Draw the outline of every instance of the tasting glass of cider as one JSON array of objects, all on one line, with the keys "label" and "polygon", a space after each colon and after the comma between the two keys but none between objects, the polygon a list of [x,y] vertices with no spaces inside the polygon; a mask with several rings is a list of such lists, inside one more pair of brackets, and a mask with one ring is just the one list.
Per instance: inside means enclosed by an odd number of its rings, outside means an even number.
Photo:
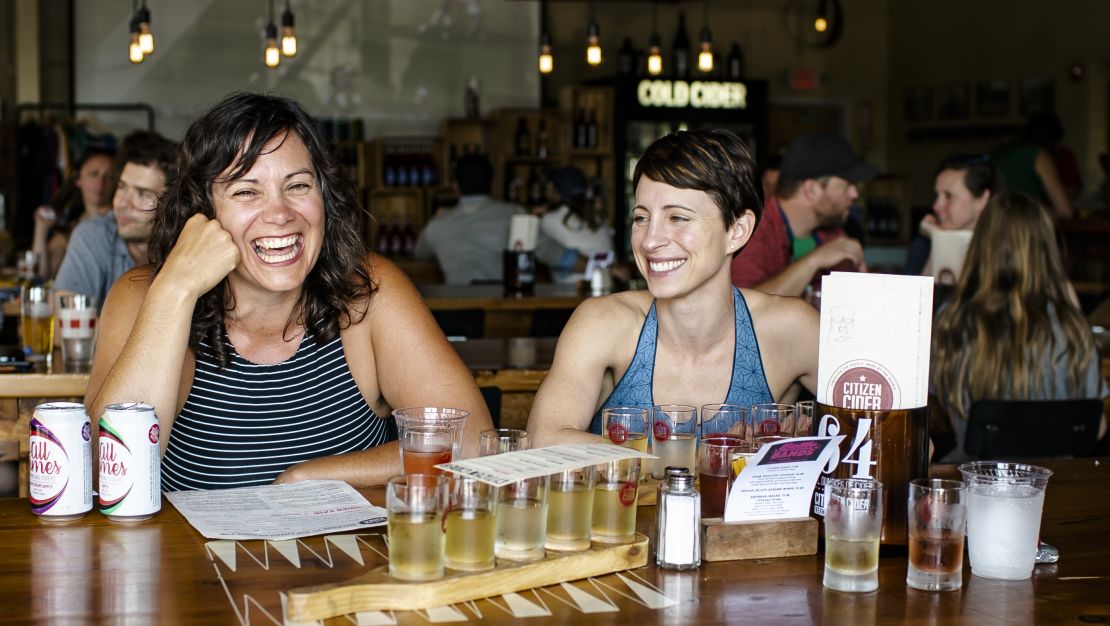
[{"label": "tasting glass of cider", "polygon": [[909,557],[906,583],[913,588],[928,591],[956,590],[961,588],[964,544],[967,510],[965,482],[935,479],[917,479],[910,482],[908,501],[908,523]]},{"label": "tasting glass of cider", "polygon": [[636,458],[609,462],[596,466],[597,477],[594,492],[591,532],[591,540],[604,543],[632,543],[636,538],[636,516],[640,470],[640,459]]},{"label": "tasting glass of cider", "polygon": [[497,429],[487,429],[480,432],[479,456],[484,456],[531,449],[531,439],[529,433],[522,429],[514,429],[501,428]]},{"label": "tasting glass of cider", "polygon": [[398,430],[402,468],[405,474],[414,474],[418,473],[437,474],[441,473],[435,466],[460,458],[462,435],[469,413],[461,409],[433,407],[400,408],[393,411]]},{"label": "tasting glass of cider", "polygon": [[398,579],[414,581],[425,581],[441,578],[444,574],[444,532],[443,517],[446,511],[449,482],[449,477],[430,474],[410,474],[389,478],[386,490],[386,502],[388,514],[389,574]]},{"label": "tasting glass of cider", "polygon": [[567,551],[581,551],[591,547],[591,528],[596,477],[595,467],[590,467],[564,471],[551,475],[546,538],[545,547],[552,550]]},{"label": "tasting glass of cider", "polygon": [[657,405],[652,408],[652,451],[659,459],[653,463],[652,476],[657,479],[665,479],[665,468],[670,467],[684,467],[692,474],[696,470],[695,457],[696,439],[698,432],[698,412],[696,407],[685,405]]},{"label": "tasting glass of cider", "polygon": [[824,520],[825,538],[825,563],[823,583],[826,588],[848,592],[869,592],[878,589],[878,571],[879,547],[883,516],[882,483],[872,480],[846,479],[831,479],[827,485],[827,502]]},{"label": "tasting glass of cider", "polygon": [[451,479],[449,502],[445,520],[445,561],[448,568],[466,571],[479,571],[491,569],[495,566],[495,537],[496,533],[497,489],[487,484],[468,478],[456,476]]},{"label": "tasting glass of cider", "polygon": [[498,558],[516,561],[530,561],[544,558],[549,496],[549,476],[543,476],[516,481],[499,488],[497,511],[497,532],[495,544],[495,553]]}]

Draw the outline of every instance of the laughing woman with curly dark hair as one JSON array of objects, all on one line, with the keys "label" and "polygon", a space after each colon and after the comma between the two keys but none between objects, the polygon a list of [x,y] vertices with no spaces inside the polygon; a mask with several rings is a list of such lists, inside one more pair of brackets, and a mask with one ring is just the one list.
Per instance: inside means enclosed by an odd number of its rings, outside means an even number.
[{"label": "laughing woman with curly dark hair", "polygon": [[106,300],[95,359],[85,400],[90,413],[97,416],[108,403],[138,401],[153,403],[163,428],[163,485],[166,490],[223,488],[318,478],[338,478],[357,485],[381,483],[399,470],[399,454],[384,416],[390,406],[453,406],[470,411],[463,447],[473,455],[480,431],[491,426],[487,410],[472,377],[443,336],[410,281],[387,260],[367,254],[359,234],[356,202],[303,108],[287,98],[245,93],[229,96],[190,125],[178,154],[178,173],[159,202],[148,253],[152,262],[121,277]]}]

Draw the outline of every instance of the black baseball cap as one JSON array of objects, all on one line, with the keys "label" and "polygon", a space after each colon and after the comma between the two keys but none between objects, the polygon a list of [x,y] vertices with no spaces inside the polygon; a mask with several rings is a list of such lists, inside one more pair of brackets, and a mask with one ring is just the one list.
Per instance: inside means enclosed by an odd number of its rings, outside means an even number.
[{"label": "black baseball cap", "polygon": [[835,175],[852,183],[860,183],[874,178],[879,172],[878,167],[866,161],[856,154],[848,142],[840,135],[828,133],[811,133],[799,137],[790,143],[783,156],[779,174],[784,180],[798,181]]}]

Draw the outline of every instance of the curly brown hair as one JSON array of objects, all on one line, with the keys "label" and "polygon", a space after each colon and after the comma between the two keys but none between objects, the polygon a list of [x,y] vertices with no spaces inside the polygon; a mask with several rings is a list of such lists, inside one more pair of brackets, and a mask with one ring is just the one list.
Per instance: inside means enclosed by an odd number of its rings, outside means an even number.
[{"label": "curly brown hair", "polygon": [[[176,172],[158,202],[147,252],[156,273],[161,270],[187,220],[198,212],[213,220],[215,215],[211,192],[214,183],[236,180],[247,174],[270,141],[294,133],[302,140],[314,165],[325,209],[323,246],[319,258],[303,284],[299,303],[285,325],[287,335],[298,322],[325,342],[334,338],[342,329],[363,319],[376,286],[371,279],[367,251],[359,232],[357,214],[360,209],[351,186],[329,154],[312,119],[296,101],[283,97],[246,92],[229,95],[190,124],[178,151]],[[198,299],[193,312],[189,344],[195,351],[205,338],[217,362],[226,367],[230,362],[224,318],[236,306],[226,278]]]}]

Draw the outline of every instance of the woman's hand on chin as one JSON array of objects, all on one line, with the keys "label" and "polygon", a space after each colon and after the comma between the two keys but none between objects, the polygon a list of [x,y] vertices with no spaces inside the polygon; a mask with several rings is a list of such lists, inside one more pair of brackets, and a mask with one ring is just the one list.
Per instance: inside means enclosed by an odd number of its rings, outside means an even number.
[{"label": "woman's hand on chin", "polygon": [[233,271],[240,261],[240,253],[231,236],[217,221],[197,213],[187,221],[175,245],[168,256],[160,273],[172,277],[172,284],[197,298],[211,289]]}]

